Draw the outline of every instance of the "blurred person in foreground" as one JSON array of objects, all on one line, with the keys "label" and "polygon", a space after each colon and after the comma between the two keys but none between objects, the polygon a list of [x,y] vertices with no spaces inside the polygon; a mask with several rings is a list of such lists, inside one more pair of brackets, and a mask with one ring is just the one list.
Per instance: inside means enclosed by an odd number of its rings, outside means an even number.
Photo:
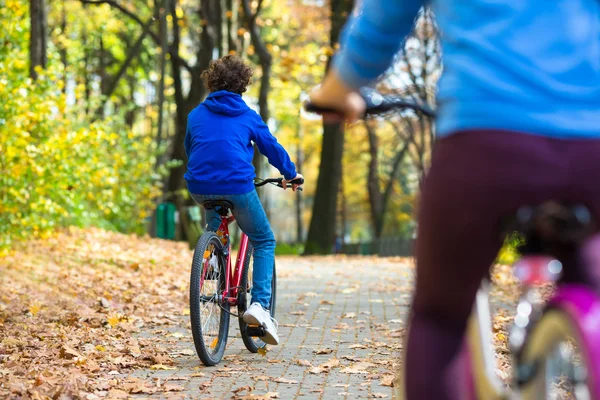
[{"label": "blurred person in foreground", "polygon": [[[499,225],[501,218],[515,212],[519,206],[552,200],[584,203],[600,222],[600,52],[600,2],[596,0],[558,0],[550,3],[537,0],[440,0],[431,2],[440,30],[444,60],[444,71],[439,84],[436,130],[437,138],[432,157],[432,163],[422,189],[418,220],[416,293],[412,304],[409,332],[405,349],[403,380],[407,400],[455,398],[454,382],[448,373],[461,345],[467,322],[478,287],[494,261],[502,244]],[[311,102],[319,106],[335,108],[350,121],[359,119],[366,105],[356,90],[372,82],[389,67],[411,29],[413,22],[424,2],[413,0],[364,0],[344,28],[340,48],[324,81],[311,95]],[[574,254],[563,261],[567,281],[582,276]]]}]

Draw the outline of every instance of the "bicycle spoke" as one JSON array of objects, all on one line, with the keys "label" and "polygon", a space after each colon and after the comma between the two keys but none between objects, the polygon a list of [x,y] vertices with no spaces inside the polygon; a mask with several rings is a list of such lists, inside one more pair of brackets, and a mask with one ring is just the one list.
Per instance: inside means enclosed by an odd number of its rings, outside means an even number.
[{"label": "bicycle spoke", "polygon": [[206,259],[204,266],[206,271],[205,275],[205,279],[202,286],[201,295],[202,304],[200,310],[202,317],[202,333],[204,337],[204,341],[208,346],[211,352],[217,347],[215,342],[219,335],[220,319],[222,311],[219,304],[222,301],[221,298],[220,286],[222,274],[222,266],[217,263],[216,265],[210,262],[214,259],[215,246],[211,245],[207,250],[204,255]]}]

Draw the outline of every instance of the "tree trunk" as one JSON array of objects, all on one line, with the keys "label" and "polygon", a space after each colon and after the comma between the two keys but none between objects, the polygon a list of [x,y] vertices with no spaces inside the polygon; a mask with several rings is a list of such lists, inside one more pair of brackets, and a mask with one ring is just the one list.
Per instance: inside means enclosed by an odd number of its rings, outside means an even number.
[{"label": "tree trunk", "polygon": [[[310,226],[304,251],[304,255],[317,254],[330,254],[333,248],[332,244],[335,239],[335,230],[337,210],[337,198],[341,176],[341,171],[344,137],[344,128],[342,124],[324,124],[321,157],[321,161]],[[349,0],[331,0],[331,25],[330,44],[332,48],[337,44],[342,27],[352,9],[353,1]],[[329,65],[328,61],[327,70]]]},{"label": "tree trunk", "polygon": [[137,81],[135,76],[131,75],[127,77],[129,89],[129,98],[125,100],[129,103],[130,107],[127,111],[125,115],[125,122],[131,131],[132,130],[134,125],[137,109],[135,101],[135,90],[137,85]]},{"label": "tree trunk", "polygon": [[[296,237],[296,243],[298,244],[302,243],[303,239],[303,200],[302,191],[298,190],[296,193],[296,230],[297,228]],[[296,158],[296,167],[297,171],[302,171],[302,161],[303,156],[302,151],[302,136],[301,113],[299,108],[298,118],[297,133]]]},{"label": "tree trunk", "polygon": [[[265,124],[268,124],[270,114],[268,106],[268,97],[270,89],[270,82],[272,62],[272,57],[267,48],[262,38],[259,26],[257,25],[256,20],[260,12],[263,0],[259,0],[255,12],[252,12],[250,0],[242,0],[242,4],[246,21],[250,34],[252,43],[258,56],[262,73],[260,82],[259,99],[258,99],[260,115]],[[256,176],[262,176],[262,167],[264,163],[264,159],[255,145],[253,162],[255,169]],[[267,205],[268,204],[264,204],[268,216],[269,211]]]},{"label": "tree trunk", "polygon": [[[187,157],[185,151],[184,143],[187,127],[187,117],[190,111],[200,103],[206,96],[207,92],[200,78],[201,71],[206,69],[213,55],[213,50],[216,44],[214,27],[210,23],[213,19],[210,13],[214,11],[211,7],[211,0],[202,0],[200,12],[203,19],[207,21],[207,25],[203,27],[201,35],[201,45],[197,52],[197,64],[193,67],[189,93],[186,98],[183,92],[183,80],[181,72],[183,65],[179,54],[180,32],[176,10],[176,0],[171,0],[170,10],[173,21],[173,40],[170,49],[171,62],[176,106],[175,133],[171,148],[170,159],[182,161],[180,165],[171,169],[166,184],[164,198],[175,203],[177,209],[180,213],[184,212],[184,200],[179,191],[185,190],[184,176],[186,169]],[[180,240],[187,240],[185,232],[181,232]]]},{"label": "tree trunk", "polygon": [[[62,91],[65,95],[67,91],[67,84],[68,78],[67,74],[68,60],[68,53],[66,47],[62,44],[58,45],[58,49],[63,67],[63,79],[64,83]],[[61,29],[61,34],[66,35],[67,20],[66,17],[66,6],[65,4],[66,0],[63,0],[61,10],[61,21],[60,25]]]},{"label": "tree trunk", "polygon": [[40,66],[45,69],[47,62],[47,36],[48,32],[47,17],[47,12],[45,0],[30,0],[30,68],[30,76],[33,80],[37,78],[37,74],[35,71],[35,67]]},{"label": "tree trunk", "polygon": [[312,216],[304,251],[304,255],[317,254],[330,254],[332,250],[332,244],[335,238],[337,209],[337,198],[341,176],[344,135],[344,130],[342,124],[324,124],[320,167],[313,207]]},{"label": "tree trunk", "polygon": [[227,15],[227,35],[228,45],[229,51],[237,53],[239,51],[239,47],[237,41],[238,18],[239,12],[239,1],[235,0],[227,0],[227,13],[230,15]]},{"label": "tree trunk", "polygon": [[370,206],[371,221],[375,238],[380,238],[383,230],[383,216],[384,212],[383,207],[383,194],[380,188],[379,163],[378,157],[379,149],[378,137],[374,129],[367,122],[365,125],[368,135],[370,159],[368,170],[368,177],[367,184]]},{"label": "tree trunk", "polygon": [[[162,8],[159,1],[155,0],[155,8],[157,11],[159,23],[160,35],[160,45],[161,49],[160,64],[160,78],[158,86],[158,111],[157,134],[156,139],[158,148],[162,144],[163,136],[164,114],[165,90],[165,80],[168,44],[167,20],[166,17],[168,10],[170,10],[169,0],[162,0]],[[157,158],[157,164],[159,163]]]}]

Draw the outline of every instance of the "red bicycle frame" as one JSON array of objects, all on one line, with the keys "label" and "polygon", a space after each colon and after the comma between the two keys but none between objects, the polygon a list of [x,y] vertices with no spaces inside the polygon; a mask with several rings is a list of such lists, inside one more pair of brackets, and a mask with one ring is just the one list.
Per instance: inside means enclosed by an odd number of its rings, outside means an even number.
[{"label": "red bicycle frame", "polygon": [[[229,225],[235,221],[234,216],[230,215],[228,216],[221,216],[221,222],[216,233],[223,242],[226,259],[225,284],[222,301],[227,301],[232,305],[237,305],[237,298],[243,270],[243,265],[248,249],[249,240],[247,235],[242,232],[239,250],[237,256],[235,267],[233,268],[231,260],[229,233]],[[200,284],[202,287],[208,267],[209,260],[207,257]]]}]

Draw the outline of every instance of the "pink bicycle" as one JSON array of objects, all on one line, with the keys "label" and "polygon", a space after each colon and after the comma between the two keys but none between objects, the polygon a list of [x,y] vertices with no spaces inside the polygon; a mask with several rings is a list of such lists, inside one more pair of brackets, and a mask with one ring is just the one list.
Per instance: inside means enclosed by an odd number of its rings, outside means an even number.
[{"label": "pink bicycle", "polygon": [[[505,232],[520,232],[525,238],[525,245],[520,249],[523,256],[514,267],[514,271],[521,284],[522,292],[516,308],[514,322],[509,334],[509,349],[511,353],[513,374],[510,386],[505,385],[497,375],[490,307],[488,299],[489,281],[484,281],[477,295],[464,344],[457,363],[461,399],[471,400],[477,399],[487,400],[520,398],[530,400],[553,398],[564,398],[565,393],[579,399],[600,399],[600,298],[594,289],[598,282],[558,283],[563,270],[559,255],[579,249],[585,263],[600,266],[600,236],[592,236],[596,228],[587,207],[575,204],[563,204],[550,201],[543,204],[521,207],[509,223]],[[369,88],[361,92],[367,104],[366,115],[401,109],[410,109],[431,117],[436,115],[430,108],[392,96],[383,96]],[[558,281],[556,291],[547,302],[543,300],[540,285]],[[305,106],[307,111],[336,114],[338,110],[319,107],[310,103]],[[403,399],[403,389],[396,386],[396,396]],[[587,280],[598,279],[590,276]]]}]

